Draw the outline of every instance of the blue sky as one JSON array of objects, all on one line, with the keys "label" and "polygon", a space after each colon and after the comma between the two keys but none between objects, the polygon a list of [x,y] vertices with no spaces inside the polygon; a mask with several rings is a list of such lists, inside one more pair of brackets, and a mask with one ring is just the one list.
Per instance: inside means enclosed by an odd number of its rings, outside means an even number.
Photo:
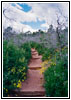
[{"label": "blue sky", "polygon": [[[38,18],[36,22],[31,21],[33,22],[21,22],[26,25],[30,25],[33,29],[42,29],[41,24],[45,23],[45,21],[39,21]],[[47,28],[42,28],[45,30]]]},{"label": "blue sky", "polygon": [[64,19],[62,15],[61,15],[59,11],[61,11],[63,15],[68,17],[68,4],[66,3],[19,3],[21,2],[15,3],[11,3],[11,2],[9,3],[4,3],[3,5],[3,9],[6,9],[6,13],[5,11],[7,17],[11,18],[9,19],[14,19],[12,20],[7,19],[5,16],[3,16],[4,20],[3,18],[4,26],[5,28],[9,26],[13,27],[15,30],[19,30],[19,31],[23,30],[23,32],[29,31],[29,30],[33,32],[34,31],[36,31],[40,29],[43,30],[48,30],[49,26],[50,25],[52,24],[55,28],[57,25],[56,21],[57,19],[57,15],[60,16],[60,20],[63,21],[64,21]]},{"label": "blue sky", "polygon": [[[31,10],[32,8],[25,3],[18,3],[16,4],[22,7],[22,9],[20,10],[27,12]],[[15,3],[10,4],[15,7],[16,7]]]},{"label": "blue sky", "polygon": [[29,6],[25,3],[20,3],[22,4],[18,3],[16,3],[20,6],[21,6],[23,11],[27,12],[31,10],[33,8]]},{"label": "blue sky", "polygon": [[[20,22],[23,24],[31,26],[33,29],[41,29],[42,31],[42,29],[46,30],[45,26],[44,28],[40,27],[42,26],[40,25],[45,23],[45,20],[41,21],[38,20],[38,17],[36,22],[34,21],[28,22],[24,21],[26,22]],[[17,3],[20,7],[21,5],[21,10],[25,12],[27,12],[31,11],[32,7],[25,3]],[[16,6],[13,2],[12,5],[13,6],[15,7]],[[28,16],[29,18],[29,15]]]}]

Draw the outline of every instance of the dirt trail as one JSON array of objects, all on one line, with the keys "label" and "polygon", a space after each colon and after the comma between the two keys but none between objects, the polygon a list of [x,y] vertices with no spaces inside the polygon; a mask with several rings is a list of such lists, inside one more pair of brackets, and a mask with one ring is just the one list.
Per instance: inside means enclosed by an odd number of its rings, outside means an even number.
[{"label": "dirt trail", "polygon": [[37,51],[36,50],[32,48],[31,50],[32,56],[32,58],[30,60],[28,67],[29,67],[28,71],[27,78],[23,83],[22,81],[22,88],[18,91],[20,92],[16,91],[18,96],[24,97],[22,96],[27,97],[40,97],[45,96],[45,90],[43,86],[43,75],[40,74],[41,65],[42,61],[41,58],[42,60],[42,56],[39,56]]}]

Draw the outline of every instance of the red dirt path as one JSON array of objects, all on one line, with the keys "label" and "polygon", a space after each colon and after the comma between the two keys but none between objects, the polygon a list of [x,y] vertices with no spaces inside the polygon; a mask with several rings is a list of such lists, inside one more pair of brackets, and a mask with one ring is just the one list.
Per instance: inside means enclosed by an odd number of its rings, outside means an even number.
[{"label": "red dirt path", "polygon": [[41,65],[40,65],[42,62],[41,58],[43,57],[41,56],[39,56],[37,51],[36,50],[32,48],[31,50],[32,56],[32,58],[30,60],[28,67],[29,67],[28,71],[27,78],[23,83],[22,81],[22,88],[18,91],[16,91],[17,95],[23,97],[21,96],[30,97],[37,97],[40,96],[38,97],[45,96],[45,90],[43,86],[43,75],[41,75],[39,69],[41,69]]}]

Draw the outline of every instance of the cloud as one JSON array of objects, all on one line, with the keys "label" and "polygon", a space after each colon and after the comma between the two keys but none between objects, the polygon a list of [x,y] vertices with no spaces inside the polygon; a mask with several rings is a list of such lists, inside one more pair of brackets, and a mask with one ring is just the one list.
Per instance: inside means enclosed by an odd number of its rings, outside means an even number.
[{"label": "cloud", "polygon": [[18,9],[17,5],[18,7],[17,3],[16,6],[12,6],[11,3],[6,4],[6,2],[3,7],[5,7],[2,9],[7,9],[5,13],[6,13],[6,17],[7,16],[11,19],[15,19],[15,21],[20,22],[24,21],[22,22],[26,21],[27,22],[33,21],[36,21],[36,16],[34,12],[34,14],[30,12],[25,12],[19,9]]},{"label": "cloud", "polygon": [[44,27],[48,29],[49,27],[50,26],[46,23],[42,24],[41,23],[41,27]]},{"label": "cloud", "polygon": [[[8,26],[10,26],[13,28],[17,31],[21,32],[23,30],[25,32],[29,30],[32,32],[37,30],[32,29],[32,27],[30,27],[29,25],[21,24],[21,22],[27,21],[26,22],[36,21],[36,15],[32,13],[28,12],[27,13],[21,10],[21,7],[18,6],[17,3],[16,6],[12,6],[11,3],[3,3],[3,10],[6,9],[6,11],[5,11],[5,16],[3,15],[3,26],[5,30],[5,28],[7,28]],[[6,16],[6,17],[5,16]],[[7,18],[8,17],[8,18]]]},{"label": "cloud", "polygon": [[[57,21],[56,23],[57,19],[57,15],[56,15],[57,13],[59,17],[60,14],[60,21],[64,15],[65,16],[67,17],[68,15],[68,4],[66,3],[35,3],[37,4],[33,3],[35,4],[29,3],[28,6],[29,4],[32,8],[31,13],[35,13],[37,15],[39,20],[42,21],[40,20],[45,20],[46,22],[47,23],[49,24],[47,25],[53,24],[56,28],[57,25]],[[62,16],[61,14],[62,12]],[[63,17],[63,19],[64,19],[64,18]]]},{"label": "cloud", "polygon": [[21,9],[23,8],[16,3],[14,3],[15,7],[19,9]]},{"label": "cloud", "polygon": [[[30,22],[34,21],[32,22],[37,22],[37,18],[39,21],[45,21],[45,23],[41,24],[40,27],[44,28],[42,27],[48,28],[49,26],[49,25],[53,24],[54,27],[58,26],[57,25],[57,21],[56,23],[57,19],[57,15],[56,15],[57,13],[59,17],[60,15],[60,21],[63,22],[65,21],[64,16],[67,17],[68,17],[68,3],[25,3],[32,8],[29,12],[27,12],[23,11],[21,6],[16,3],[15,2],[13,6],[13,3],[3,3],[3,9],[6,9],[5,12],[6,17],[3,15],[3,26],[4,28],[10,25],[11,26],[15,29],[20,31],[23,30],[24,32],[29,30],[32,31],[36,31],[36,29],[34,29],[29,25],[22,24],[22,22]],[[7,16],[9,18],[6,18]],[[11,20],[8,19],[13,19]]]},{"label": "cloud", "polygon": [[12,22],[9,20],[3,19],[5,20],[3,26],[4,24],[3,28],[4,26],[4,29],[8,27],[9,26],[11,26],[13,29],[14,30],[18,33],[23,32],[23,33],[29,31],[33,32],[38,30],[33,29],[31,26],[19,23],[19,22],[12,21]]}]

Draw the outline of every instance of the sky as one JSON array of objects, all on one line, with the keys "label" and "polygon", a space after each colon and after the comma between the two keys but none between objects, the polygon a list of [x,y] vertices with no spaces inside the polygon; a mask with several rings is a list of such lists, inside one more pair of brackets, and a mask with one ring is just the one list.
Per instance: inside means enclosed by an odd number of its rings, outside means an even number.
[{"label": "sky", "polygon": [[48,29],[51,24],[54,26],[54,29],[57,25],[57,21],[56,23],[57,17],[58,15],[60,19],[61,24],[63,22],[67,23],[66,20],[66,19],[68,16],[68,3],[40,3],[42,2],[34,3],[36,2],[32,3],[16,2],[17,3],[13,2],[15,3],[11,2],[13,3],[9,2],[5,2],[7,3],[3,3],[3,10],[5,10],[4,14],[3,15],[3,27],[4,29],[8,27],[9,26],[11,26],[15,31],[20,32],[25,32],[29,31],[34,32],[39,30],[40,29],[45,31],[48,30]]}]

